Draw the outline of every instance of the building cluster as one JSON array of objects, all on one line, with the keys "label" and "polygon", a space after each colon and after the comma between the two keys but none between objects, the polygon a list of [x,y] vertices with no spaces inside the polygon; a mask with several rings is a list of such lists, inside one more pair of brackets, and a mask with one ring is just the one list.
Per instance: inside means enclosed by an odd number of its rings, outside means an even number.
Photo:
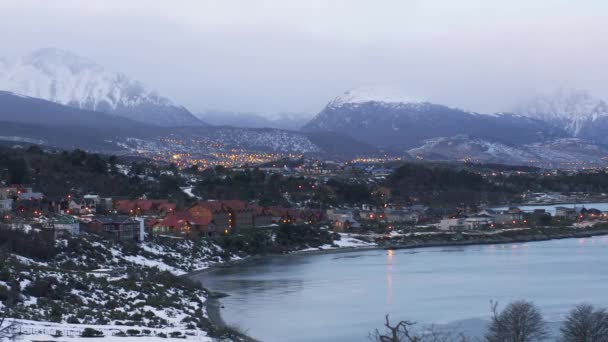
[{"label": "building cluster", "polygon": [[187,208],[178,208],[176,204],[166,199],[133,199],[105,198],[91,193],[83,196],[69,195],[59,198],[46,198],[42,193],[34,193],[31,188],[11,187],[0,188],[0,207],[3,215],[2,220],[4,227],[29,227],[35,230],[52,230],[56,236],[63,234],[77,235],[83,231],[97,234],[111,239],[123,241],[141,241],[146,234],[165,234],[193,236],[217,236],[247,229],[269,227],[287,223],[299,224],[320,222],[325,220],[325,213],[317,210],[287,208],[275,206],[266,207],[239,200],[209,201],[200,201]]},{"label": "building cluster", "polygon": [[369,204],[365,204],[360,207],[354,208],[327,209],[326,214],[327,218],[335,231],[346,231],[361,228],[363,222],[368,223],[385,223],[389,228],[405,224],[415,224],[427,220],[427,207],[422,205],[412,205],[408,206],[402,205],[390,204],[380,207],[375,207]]},{"label": "building cluster", "polygon": [[608,221],[608,213],[594,208],[586,208],[585,206],[573,207],[555,206],[553,213],[541,208],[525,211],[517,207],[511,207],[507,209],[486,209],[470,214],[463,214],[453,215],[442,219],[435,225],[439,230],[448,231],[456,231],[479,230],[500,227],[519,227],[526,226],[532,223],[542,226],[549,223],[595,221]]},{"label": "building cluster", "polygon": [[305,209],[296,209],[272,206],[266,207],[237,200],[225,200],[223,201],[201,201],[188,208],[172,212],[167,215],[162,219],[150,224],[153,232],[158,233],[190,234],[204,236],[215,236],[247,229],[265,227],[285,223],[299,224],[304,223],[315,223],[324,219],[323,212]]}]

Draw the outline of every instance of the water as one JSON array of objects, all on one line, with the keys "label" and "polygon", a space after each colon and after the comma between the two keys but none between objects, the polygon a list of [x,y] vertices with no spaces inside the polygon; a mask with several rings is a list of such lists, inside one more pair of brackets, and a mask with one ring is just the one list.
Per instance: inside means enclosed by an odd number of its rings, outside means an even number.
[{"label": "water", "polygon": [[[556,207],[579,208],[585,207],[585,208],[589,209],[593,208],[597,209],[601,211],[608,211],[608,203],[581,203],[575,204],[570,203],[570,204],[543,205],[527,205],[523,206],[513,205],[519,208],[525,212],[532,212],[536,209],[546,209],[544,210],[552,215],[555,215]],[[493,209],[501,210],[505,210],[510,207],[498,207]]]},{"label": "water", "polygon": [[490,299],[505,303],[519,299],[532,300],[540,306],[547,320],[557,322],[576,304],[586,302],[601,306],[608,306],[605,290],[608,279],[608,236],[513,244],[387,251],[383,250],[334,254],[267,257],[253,263],[215,270],[199,277],[206,287],[231,294],[220,302],[226,307],[220,312],[225,320],[246,330],[249,335],[264,341],[366,341],[369,332],[382,325],[384,315],[388,313],[395,319],[408,319],[424,324],[451,324],[472,334],[479,334],[484,328],[483,320],[489,317]]}]

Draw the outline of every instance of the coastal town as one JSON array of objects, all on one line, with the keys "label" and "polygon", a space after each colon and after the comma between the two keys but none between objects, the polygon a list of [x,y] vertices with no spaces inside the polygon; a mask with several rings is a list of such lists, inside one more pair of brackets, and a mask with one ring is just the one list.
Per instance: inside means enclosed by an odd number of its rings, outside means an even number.
[{"label": "coastal town", "polygon": [[[265,205],[260,201],[238,198],[224,199],[204,198],[192,193],[193,185],[180,188],[189,199],[187,204],[179,203],[167,198],[148,198],[144,195],[138,198],[67,190],[63,196],[48,196],[30,184],[3,184],[0,189],[1,228],[50,231],[52,236],[67,234],[76,236],[82,232],[96,234],[112,240],[142,242],[147,236],[164,235],[193,239],[237,234],[256,229],[269,229],[283,225],[308,225],[335,232],[364,235],[371,233],[395,234],[413,232],[452,232],[485,231],[516,228],[559,226],[588,227],[608,221],[608,207],[603,203],[608,197],[605,193],[575,192],[571,193],[549,192],[522,193],[512,197],[521,203],[468,204],[458,203],[436,206],[410,201],[392,201],[391,190],[381,183],[396,170],[376,164],[350,164],[314,161],[307,161],[305,166],[290,167],[273,165],[266,167],[242,167],[223,169],[225,173],[264,172],[263,183],[276,176],[296,178],[293,193],[283,192],[287,205]],[[350,200],[332,205],[311,204],[317,194],[316,187],[322,188],[337,178],[348,180],[357,184],[364,183],[373,192],[369,202],[354,202]],[[179,173],[191,183],[196,181],[191,174]],[[496,171],[483,175],[490,178],[498,176]],[[543,172],[542,177],[551,177],[551,173]],[[301,201],[289,200],[297,195]]]},{"label": "coastal town", "polygon": [[[603,188],[604,171],[592,170],[560,171],[492,165],[427,165],[396,161],[361,160],[344,162],[286,158],[256,165],[220,166],[205,169],[196,165],[180,166],[152,161],[133,161],[79,151],[54,151],[31,147],[27,149],[4,149],[0,177],[0,245],[5,256],[0,266],[0,301],[22,336],[56,338],[63,336],[171,336],[202,340],[222,337],[236,341],[247,337],[219,321],[213,293],[183,277],[215,266],[246,260],[255,255],[309,253],[376,248],[389,249],[530,241],[608,234],[608,200]],[[190,299],[164,302],[152,288],[144,295],[132,291],[142,286],[141,277],[153,279],[168,292]],[[523,189],[530,179],[543,179],[544,188]],[[108,301],[132,305],[128,316],[115,306],[108,307]],[[587,188],[594,183],[598,191],[580,191],[581,178]],[[58,166],[71,169],[70,173],[52,172]],[[568,191],[556,191],[568,185]]]}]

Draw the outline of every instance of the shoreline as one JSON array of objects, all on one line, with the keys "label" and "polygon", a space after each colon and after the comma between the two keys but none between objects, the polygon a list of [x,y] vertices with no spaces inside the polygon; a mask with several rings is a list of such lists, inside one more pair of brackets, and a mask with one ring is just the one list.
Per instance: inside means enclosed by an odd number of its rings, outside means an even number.
[{"label": "shoreline", "polygon": [[[522,236],[518,237],[497,239],[483,239],[471,241],[431,241],[420,243],[370,246],[360,247],[350,247],[319,250],[296,251],[285,254],[277,254],[257,255],[240,259],[212,265],[205,269],[191,272],[183,275],[202,284],[200,280],[193,277],[213,271],[219,268],[228,268],[237,265],[255,262],[265,257],[320,255],[370,251],[377,250],[389,250],[412,249],[440,247],[446,247],[494,245],[515,243],[538,242],[567,239],[586,238],[597,236],[604,236],[608,235],[608,229],[599,229],[590,231],[576,231],[564,234],[546,235],[531,235],[527,237]],[[205,305],[210,322],[214,325],[220,328],[231,327],[221,316],[221,297],[210,295],[214,294],[222,293],[205,288],[210,294],[206,301]],[[255,342],[260,342],[244,333],[240,336],[246,341]]]}]

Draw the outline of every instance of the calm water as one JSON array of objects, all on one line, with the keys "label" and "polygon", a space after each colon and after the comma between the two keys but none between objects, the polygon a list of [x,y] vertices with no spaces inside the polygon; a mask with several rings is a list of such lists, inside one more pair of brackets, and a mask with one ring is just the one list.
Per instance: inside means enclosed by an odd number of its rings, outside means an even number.
[{"label": "calm water", "polygon": [[222,315],[225,320],[246,330],[252,336],[265,341],[366,341],[369,332],[381,324],[386,312],[396,319],[409,319],[425,324],[457,324],[461,329],[480,332],[484,325],[481,319],[487,319],[489,314],[489,300],[496,300],[503,303],[518,299],[531,299],[542,308],[547,320],[557,322],[577,303],[588,302],[607,307],[606,285],[608,281],[608,237],[583,238],[516,244],[387,251],[374,251],[319,255],[270,257],[254,263],[216,270],[201,276],[202,283],[211,289],[231,294],[222,300]]}]

